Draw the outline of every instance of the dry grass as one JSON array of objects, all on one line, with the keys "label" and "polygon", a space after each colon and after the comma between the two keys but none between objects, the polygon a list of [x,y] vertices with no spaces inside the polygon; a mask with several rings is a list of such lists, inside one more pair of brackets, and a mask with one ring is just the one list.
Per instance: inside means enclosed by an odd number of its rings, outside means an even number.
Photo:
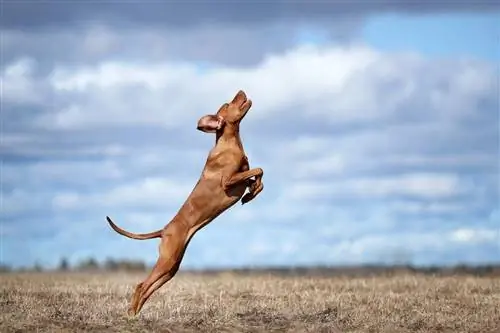
[{"label": "dry grass", "polygon": [[333,327],[338,326],[342,332],[500,332],[500,278],[438,277],[405,274],[389,277],[354,278],[340,277],[324,278],[220,275],[214,276],[179,275],[153,295],[136,319],[127,319],[125,314],[132,288],[145,275],[68,273],[64,274],[0,274],[0,332],[79,332],[83,331],[122,332],[335,332]]}]

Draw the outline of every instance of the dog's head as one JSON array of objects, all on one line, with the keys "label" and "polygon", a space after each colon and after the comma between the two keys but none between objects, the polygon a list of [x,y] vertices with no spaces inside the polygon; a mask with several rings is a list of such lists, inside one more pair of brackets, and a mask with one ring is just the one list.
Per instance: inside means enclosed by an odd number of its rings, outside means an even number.
[{"label": "dog's head", "polygon": [[226,126],[235,128],[239,127],[240,122],[245,116],[249,109],[251,108],[252,102],[241,89],[235,96],[231,102],[223,104],[215,115],[206,115],[200,118],[198,122],[197,129],[207,133],[215,133],[223,130]]}]

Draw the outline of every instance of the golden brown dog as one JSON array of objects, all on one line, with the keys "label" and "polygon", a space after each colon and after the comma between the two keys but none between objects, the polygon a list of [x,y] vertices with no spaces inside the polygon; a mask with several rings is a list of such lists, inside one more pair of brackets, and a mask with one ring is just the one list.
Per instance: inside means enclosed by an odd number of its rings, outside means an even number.
[{"label": "golden brown dog", "polygon": [[[140,240],[156,238],[161,238],[159,249],[159,257],[149,276],[136,286],[128,312],[132,316],[136,315],[150,296],[177,273],[187,245],[195,233],[241,199],[242,204],[247,203],[257,196],[263,189],[263,170],[259,168],[250,169],[248,160],[245,154],[239,132],[239,124],[253,104],[243,91],[239,91],[231,102],[223,104],[216,115],[206,115],[199,120],[197,129],[204,132],[216,134],[216,142],[209,154],[200,178],[185,202],[170,222],[163,228],[154,232],[142,234],[137,234],[126,231],[115,225],[108,216],[107,221],[116,232],[127,237]],[[245,194],[247,187],[250,191]]]}]

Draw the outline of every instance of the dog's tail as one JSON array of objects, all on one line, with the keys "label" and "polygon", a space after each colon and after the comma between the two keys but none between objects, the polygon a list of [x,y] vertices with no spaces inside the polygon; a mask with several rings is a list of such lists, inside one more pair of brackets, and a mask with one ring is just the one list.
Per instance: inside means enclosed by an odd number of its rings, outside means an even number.
[{"label": "dog's tail", "polygon": [[129,238],[140,240],[144,240],[156,238],[161,238],[162,233],[162,229],[153,232],[141,234],[132,233],[125,230],[119,227],[107,216],[105,217],[112,228],[114,230],[118,233]]}]

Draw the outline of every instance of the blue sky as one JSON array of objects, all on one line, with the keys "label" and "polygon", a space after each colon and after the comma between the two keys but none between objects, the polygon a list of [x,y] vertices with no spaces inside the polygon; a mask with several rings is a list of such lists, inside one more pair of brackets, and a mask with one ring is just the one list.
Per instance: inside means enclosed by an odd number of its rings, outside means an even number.
[{"label": "blue sky", "polygon": [[375,48],[386,51],[405,51],[416,50],[420,53],[435,57],[442,57],[473,56],[492,61],[500,61],[500,47],[498,42],[500,27],[500,15],[497,11],[488,13],[469,13],[451,14],[447,13],[414,17],[405,15],[386,14],[371,18],[364,27],[362,36],[367,43]]},{"label": "blue sky", "polygon": [[[146,232],[159,229],[169,221],[195,183],[214,138],[193,129],[199,117],[212,112],[243,88],[254,103],[241,131],[251,165],[264,168],[265,191],[249,205],[236,205],[198,233],[190,244],[182,265],[188,268],[281,265],[349,264],[404,261],[416,264],[446,264],[500,261],[498,82],[498,7],[482,11],[470,4],[431,6],[422,12],[404,2],[392,8],[315,3],[306,9],[287,5],[278,10],[268,2],[260,10],[277,10],[279,15],[262,15],[256,10],[243,13],[235,7],[190,11],[183,21],[149,4],[138,17],[133,8],[109,6],[107,11],[97,11],[98,6],[58,7],[59,19],[52,17],[49,3],[42,5],[36,18],[28,21],[30,13],[12,4],[3,9],[11,18],[2,24],[4,60],[1,69],[3,90],[1,263],[17,266],[39,263],[52,267],[64,255],[74,264],[87,256],[142,259],[150,263],[157,257],[158,240],[134,241],[114,233],[104,220],[107,214],[129,231]],[[186,11],[184,5],[173,3],[181,18]]]}]

